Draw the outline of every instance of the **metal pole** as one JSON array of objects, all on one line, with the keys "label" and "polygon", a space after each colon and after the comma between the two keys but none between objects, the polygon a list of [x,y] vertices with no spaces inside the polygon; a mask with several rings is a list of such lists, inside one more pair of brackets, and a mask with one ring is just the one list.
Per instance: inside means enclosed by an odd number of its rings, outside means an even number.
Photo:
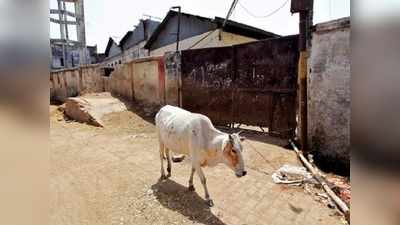
[{"label": "metal pole", "polygon": [[223,29],[227,21],[231,15],[237,4],[238,0],[233,0],[233,1],[230,8],[224,21],[221,29]]},{"label": "metal pole", "polygon": [[178,9],[178,22],[177,26],[176,41],[176,52],[180,51],[179,50],[180,33],[180,28],[181,12],[181,6],[175,6],[171,8],[174,9]]},{"label": "metal pole", "polygon": [[[178,9],[178,21],[176,37],[176,49],[175,58],[176,66],[175,70],[177,78],[178,88],[178,103],[179,107],[182,107],[182,88],[181,90],[182,83],[180,70],[180,66],[177,62],[178,60],[180,61],[181,57],[179,57],[179,49],[180,33],[180,29],[181,11],[181,6],[173,6],[175,7],[171,7],[171,9]],[[180,64],[180,62],[178,63]]]}]

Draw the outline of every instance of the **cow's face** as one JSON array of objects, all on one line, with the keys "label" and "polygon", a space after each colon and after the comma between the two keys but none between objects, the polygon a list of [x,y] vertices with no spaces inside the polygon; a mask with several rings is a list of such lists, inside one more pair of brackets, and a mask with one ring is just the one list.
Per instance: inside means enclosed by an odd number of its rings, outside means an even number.
[{"label": "cow's face", "polygon": [[244,164],[243,156],[242,155],[243,149],[241,143],[241,141],[244,139],[240,137],[238,133],[233,133],[235,134],[230,134],[228,139],[226,142],[223,152],[224,160],[225,164],[233,170],[234,170],[236,176],[239,177],[245,176],[247,172],[246,172]]}]

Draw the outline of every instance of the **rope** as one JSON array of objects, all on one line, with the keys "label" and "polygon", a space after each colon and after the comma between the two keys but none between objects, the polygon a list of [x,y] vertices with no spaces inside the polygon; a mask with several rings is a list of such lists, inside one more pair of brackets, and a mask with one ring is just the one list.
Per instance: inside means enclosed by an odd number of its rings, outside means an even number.
[{"label": "rope", "polygon": [[249,145],[253,151],[255,151],[265,162],[275,170],[277,170],[277,168],[268,160],[258,151],[256,149],[249,141],[246,141],[247,145],[248,143]]},{"label": "rope", "polygon": [[264,16],[260,16],[254,15],[251,11],[246,8],[239,2],[238,2],[241,7],[250,15],[255,18],[265,18],[269,17],[273,15],[281,9],[287,4],[289,0],[286,0],[281,6],[270,13]]}]

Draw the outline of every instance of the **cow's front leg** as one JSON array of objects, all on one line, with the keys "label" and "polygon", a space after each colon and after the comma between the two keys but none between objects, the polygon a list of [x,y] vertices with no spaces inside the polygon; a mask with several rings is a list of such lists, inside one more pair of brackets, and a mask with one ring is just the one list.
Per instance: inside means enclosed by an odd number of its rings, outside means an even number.
[{"label": "cow's front leg", "polygon": [[195,170],[195,169],[193,166],[191,169],[191,174],[189,180],[189,185],[188,189],[189,191],[193,191],[195,190],[193,184],[193,178]]},{"label": "cow's front leg", "polygon": [[204,188],[205,194],[205,199],[208,206],[212,207],[214,205],[212,200],[210,198],[206,183],[206,179],[204,174],[200,166],[197,166],[196,169],[196,171],[199,177]]}]

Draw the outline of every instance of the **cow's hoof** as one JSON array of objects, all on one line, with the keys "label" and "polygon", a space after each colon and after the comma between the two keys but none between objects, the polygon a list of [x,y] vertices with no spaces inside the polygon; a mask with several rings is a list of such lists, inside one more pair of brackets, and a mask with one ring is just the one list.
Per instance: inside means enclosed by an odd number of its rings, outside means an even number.
[{"label": "cow's hoof", "polygon": [[206,200],[206,204],[210,207],[213,207],[214,205],[213,201],[211,199],[207,199],[209,200]]},{"label": "cow's hoof", "polygon": [[193,185],[191,185],[188,187],[188,191],[192,191],[191,192],[195,191],[195,189]]},{"label": "cow's hoof", "polygon": [[168,173],[167,176],[167,178],[171,177],[171,173]]},{"label": "cow's hoof", "polygon": [[161,174],[160,180],[164,180],[167,179],[167,175],[166,177],[164,173],[162,176]]}]

